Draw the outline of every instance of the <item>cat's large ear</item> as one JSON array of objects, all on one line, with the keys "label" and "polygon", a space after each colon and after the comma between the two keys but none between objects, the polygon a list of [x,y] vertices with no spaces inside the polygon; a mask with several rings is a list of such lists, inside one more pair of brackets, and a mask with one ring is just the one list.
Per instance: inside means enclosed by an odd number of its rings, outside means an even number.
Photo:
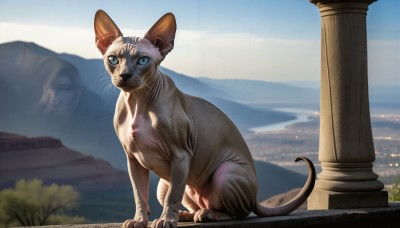
[{"label": "cat's large ear", "polygon": [[104,55],[108,48],[114,40],[122,35],[121,31],[119,29],[110,17],[102,10],[98,10],[96,13],[94,21],[94,28],[96,36],[95,39],[96,44],[100,52]]},{"label": "cat's large ear", "polygon": [[167,13],[156,22],[145,35],[144,38],[148,39],[150,42],[158,48],[162,56],[164,57],[173,49],[176,30],[176,25],[175,16],[171,13]]}]

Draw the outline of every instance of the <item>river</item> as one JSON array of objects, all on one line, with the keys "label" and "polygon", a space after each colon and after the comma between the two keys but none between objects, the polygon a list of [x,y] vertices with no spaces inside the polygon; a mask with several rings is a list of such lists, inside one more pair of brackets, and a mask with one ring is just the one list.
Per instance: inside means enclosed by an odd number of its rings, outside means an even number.
[{"label": "river", "polygon": [[248,129],[250,131],[256,134],[259,133],[264,133],[268,132],[275,131],[285,130],[288,126],[299,123],[312,121],[311,116],[315,116],[319,115],[319,112],[314,110],[306,109],[284,108],[280,108],[278,109],[274,109],[274,111],[277,111],[289,113],[296,116],[294,117],[297,117],[293,120],[266,125],[261,126]]}]

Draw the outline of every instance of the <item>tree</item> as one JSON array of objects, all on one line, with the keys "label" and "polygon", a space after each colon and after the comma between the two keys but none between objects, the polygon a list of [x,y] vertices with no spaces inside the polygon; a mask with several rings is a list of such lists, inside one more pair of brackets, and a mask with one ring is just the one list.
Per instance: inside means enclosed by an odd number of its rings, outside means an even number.
[{"label": "tree", "polygon": [[71,217],[60,214],[65,210],[73,208],[77,206],[77,202],[79,198],[79,193],[70,186],[65,185],[61,186],[54,184],[48,186],[44,186],[41,180],[35,179],[30,181],[21,180],[16,182],[15,189],[7,189],[0,192],[0,221],[3,221],[3,226],[12,225],[32,226],[37,225],[48,225],[50,221],[62,221],[66,222],[71,221],[80,222],[78,223],[84,222],[84,218],[80,217]]},{"label": "tree", "polygon": [[390,186],[388,190],[389,190],[389,201],[392,202],[396,201],[400,201],[400,177],[398,177],[393,185]]}]

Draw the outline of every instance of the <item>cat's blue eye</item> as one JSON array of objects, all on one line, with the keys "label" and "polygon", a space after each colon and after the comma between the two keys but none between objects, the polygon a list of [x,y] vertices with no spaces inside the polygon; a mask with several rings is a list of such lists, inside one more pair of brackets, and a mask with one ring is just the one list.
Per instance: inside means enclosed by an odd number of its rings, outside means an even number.
[{"label": "cat's blue eye", "polygon": [[118,58],[116,56],[110,55],[108,58],[109,63],[113,65],[117,65],[119,62]]},{"label": "cat's blue eye", "polygon": [[139,65],[143,66],[149,63],[150,59],[149,57],[145,56],[139,58],[138,63]]}]

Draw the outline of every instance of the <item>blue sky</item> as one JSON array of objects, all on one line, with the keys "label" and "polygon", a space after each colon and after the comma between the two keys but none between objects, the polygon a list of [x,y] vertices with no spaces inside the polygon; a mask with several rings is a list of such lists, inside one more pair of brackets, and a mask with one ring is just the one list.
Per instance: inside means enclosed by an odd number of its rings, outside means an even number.
[{"label": "blue sky", "polygon": [[[160,17],[167,12],[173,12],[176,16],[178,27],[174,50],[166,58],[162,65],[178,72],[193,76],[205,76],[217,78],[242,78],[275,81],[318,80],[320,69],[320,18],[318,9],[307,0],[178,0],[174,1],[162,0],[130,1],[88,0],[0,0],[0,43],[16,40],[31,41],[58,52],[66,52],[88,58],[101,58],[94,44],[93,19],[96,9],[103,9],[111,16],[126,36],[141,36]],[[397,11],[400,7],[400,0],[380,0],[371,5],[368,13],[369,67],[370,78],[373,84],[393,84],[394,80],[400,84],[397,78],[400,74],[399,66],[400,58],[400,15]]]}]

